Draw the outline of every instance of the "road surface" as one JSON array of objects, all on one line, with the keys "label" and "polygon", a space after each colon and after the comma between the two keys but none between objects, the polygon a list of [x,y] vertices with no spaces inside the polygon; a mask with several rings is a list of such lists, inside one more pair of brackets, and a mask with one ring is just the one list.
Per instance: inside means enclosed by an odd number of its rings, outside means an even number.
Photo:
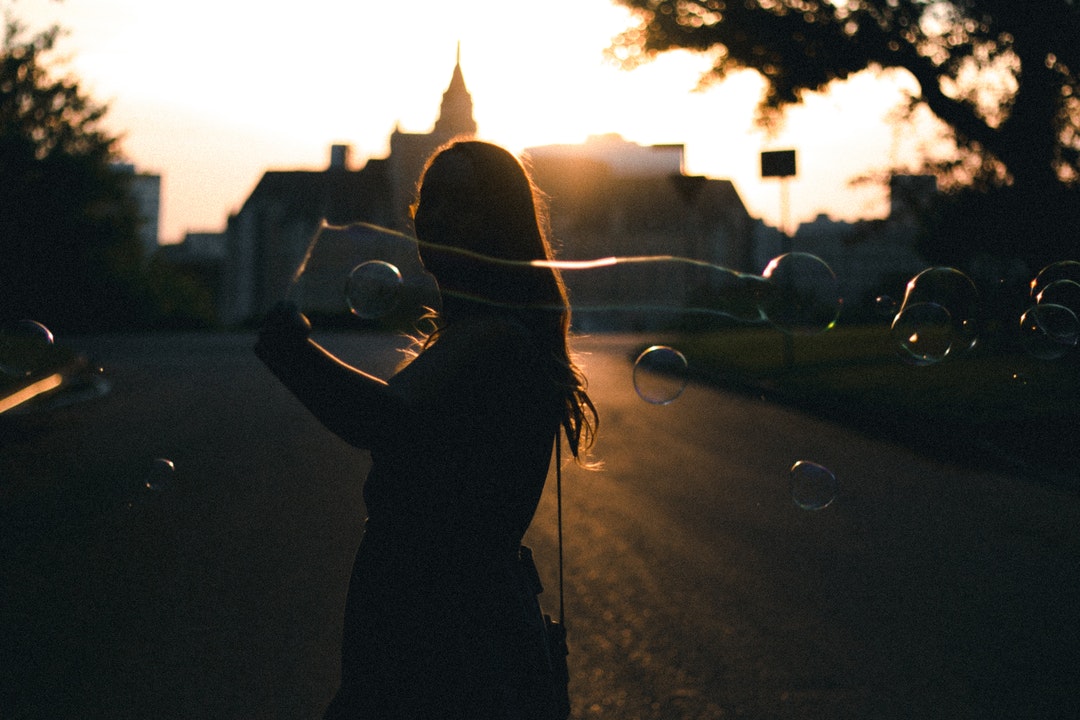
[{"label": "road surface", "polygon": [[[595,471],[567,465],[564,477],[566,588],[574,717],[610,720],[746,718],[1072,718],[1080,715],[1080,499],[1074,494],[926,459],[904,449],[751,397],[693,385],[668,406],[646,403],[634,392],[628,355],[654,338],[599,337],[577,341],[603,421]],[[251,334],[76,338],[102,366],[113,387],[111,394],[41,416],[0,420],[0,509],[2,513],[0,718],[316,718],[334,690],[344,593],[364,514],[360,491],[368,459],[322,429],[250,354]],[[789,468],[802,459],[828,468],[841,484],[833,502],[821,510],[803,510],[792,501]],[[542,599],[547,610],[556,609],[554,496],[547,492],[529,536],[548,588]],[[157,458],[170,459],[173,469],[154,475]]]}]

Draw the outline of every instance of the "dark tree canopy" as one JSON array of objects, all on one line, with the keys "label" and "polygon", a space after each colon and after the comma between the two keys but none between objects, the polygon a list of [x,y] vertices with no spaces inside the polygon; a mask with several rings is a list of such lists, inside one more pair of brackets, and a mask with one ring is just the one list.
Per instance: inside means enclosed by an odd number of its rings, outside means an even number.
[{"label": "dark tree canopy", "polygon": [[736,69],[754,69],[768,82],[761,109],[766,117],[775,115],[810,91],[818,91],[863,70],[905,69],[917,81],[919,90],[911,105],[923,104],[952,130],[961,155],[949,169],[968,187],[980,189],[1009,186],[1012,194],[1043,206],[1035,212],[1053,216],[1058,203],[1075,203],[1080,182],[1080,2],[1074,0],[804,0],[616,0],[634,11],[641,22],[615,38],[608,52],[629,68],[669,50],[684,49],[709,53],[715,62],[704,80],[719,79]]},{"label": "dark tree canopy", "polygon": [[138,236],[138,213],[129,188],[130,177],[115,169],[117,140],[100,127],[106,108],[91,101],[73,79],[52,77],[46,62],[60,31],[55,27],[27,38],[21,25],[8,17],[0,53],[0,311],[5,319],[30,318],[61,329],[92,329],[129,323],[142,306],[137,297],[141,280],[141,247]]}]

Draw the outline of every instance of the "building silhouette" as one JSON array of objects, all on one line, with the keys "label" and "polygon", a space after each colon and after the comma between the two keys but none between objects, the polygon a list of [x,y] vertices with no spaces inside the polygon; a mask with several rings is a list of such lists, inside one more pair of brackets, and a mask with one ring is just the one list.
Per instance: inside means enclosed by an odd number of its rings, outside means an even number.
[{"label": "building silhouette", "polygon": [[[686,322],[684,307],[725,309],[732,274],[761,272],[767,260],[780,252],[779,236],[750,215],[732,182],[684,173],[684,146],[676,144],[641,146],[614,135],[599,135],[577,144],[528,148],[521,154],[549,205],[549,225],[558,257],[566,260],[651,256],[687,258],[693,263],[664,262],[565,272],[579,330],[657,330]],[[275,302],[284,297],[310,242],[324,222],[335,225],[365,222],[410,233],[409,211],[424,164],[435,150],[452,139],[477,135],[472,102],[461,68],[459,55],[430,133],[391,132],[388,157],[368,159],[361,168],[353,168],[347,145],[332,145],[328,165],[320,170],[272,170],[265,173],[239,211],[229,218],[223,241],[218,300],[219,321],[226,326],[258,321]],[[894,206],[893,219],[852,226],[821,219],[800,229],[795,244],[808,252],[817,252],[849,278],[846,291],[866,297],[884,276],[908,272],[920,262],[910,249],[915,230]]]},{"label": "building silhouette", "polygon": [[117,172],[131,176],[130,188],[132,196],[138,210],[139,220],[139,238],[144,260],[148,260],[159,247],[159,232],[161,208],[161,193],[162,179],[160,174],[137,170],[133,163],[114,163],[112,167]]},{"label": "building silhouette", "polygon": [[[579,330],[655,330],[685,323],[686,307],[706,307],[715,298],[730,290],[730,271],[749,271],[754,223],[732,182],[684,174],[684,145],[639,146],[616,135],[591,136],[584,144],[531,148],[523,152],[538,186],[549,197],[551,233],[560,249],[559,257],[572,260],[590,260],[608,257],[658,257],[655,261],[602,267],[594,270],[565,272]],[[707,263],[714,268],[665,260],[669,256]]]},{"label": "building silhouette", "polygon": [[352,169],[347,146],[332,145],[329,165],[323,170],[266,171],[238,212],[228,220],[219,319],[227,326],[259,319],[276,301],[283,298],[310,242],[324,221],[334,225],[365,222],[400,230],[409,228],[408,208],[414,196],[417,180],[426,160],[439,147],[454,138],[475,135],[477,125],[472,114],[472,102],[458,60],[442,102],[437,122],[430,133],[407,133],[395,128],[390,139],[390,155],[384,159],[369,159],[361,169]]},{"label": "building silhouette", "polygon": [[[639,146],[612,135],[593,137],[583,144],[532,148],[522,153],[550,204],[551,229],[561,258],[585,259],[615,255],[678,255],[745,270],[749,259],[753,222],[731,182],[684,175],[682,145]],[[473,102],[462,73],[459,54],[432,130],[426,133],[407,133],[396,127],[390,137],[388,157],[369,159],[359,170],[351,167],[348,147],[332,145],[328,166],[321,170],[272,170],[265,173],[239,211],[228,220],[219,296],[219,319],[227,326],[256,321],[287,292],[293,274],[323,222],[335,225],[365,222],[409,232],[408,212],[423,165],[436,149],[455,138],[476,136]],[[579,303],[636,306],[642,296],[661,291],[678,295],[664,300],[674,304],[696,285],[669,270],[651,277],[605,279],[589,273],[567,273],[573,299]],[[629,310],[608,316],[607,325],[643,327],[656,324],[649,314]]]}]

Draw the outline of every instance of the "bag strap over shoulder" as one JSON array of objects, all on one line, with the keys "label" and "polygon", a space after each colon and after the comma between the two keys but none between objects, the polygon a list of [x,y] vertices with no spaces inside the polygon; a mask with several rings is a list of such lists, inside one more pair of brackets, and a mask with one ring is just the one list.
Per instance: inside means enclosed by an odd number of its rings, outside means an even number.
[{"label": "bag strap over shoulder", "polygon": [[559,623],[565,627],[563,576],[563,543],[562,520],[561,473],[561,435],[556,432],[555,443],[557,504],[557,521],[559,580]]}]

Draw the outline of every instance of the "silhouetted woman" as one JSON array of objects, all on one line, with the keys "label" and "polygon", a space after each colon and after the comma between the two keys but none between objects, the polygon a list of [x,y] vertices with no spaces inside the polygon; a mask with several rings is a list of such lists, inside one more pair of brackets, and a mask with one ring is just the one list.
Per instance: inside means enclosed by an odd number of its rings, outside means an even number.
[{"label": "silhouetted woman", "polygon": [[591,445],[598,419],[581,375],[568,353],[569,309],[564,285],[556,269],[528,265],[528,261],[552,259],[535,191],[525,169],[512,154],[493,144],[466,140],[448,145],[428,161],[413,216],[421,257],[444,293],[437,329],[415,359],[386,382],[342,364],[306,337],[309,325],[300,313],[279,308],[266,323],[255,351],[325,426],[355,446],[371,450],[372,466],[363,490],[368,519],[355,562],[346,604],[340,689],[327,711],[326,718],[414,719],[461,718],[489,720],[545,717],[549,700],[543,677],[546,656],[534,601],[518,560],[518,548],[538,504],[560,429],[576,458]]}]

